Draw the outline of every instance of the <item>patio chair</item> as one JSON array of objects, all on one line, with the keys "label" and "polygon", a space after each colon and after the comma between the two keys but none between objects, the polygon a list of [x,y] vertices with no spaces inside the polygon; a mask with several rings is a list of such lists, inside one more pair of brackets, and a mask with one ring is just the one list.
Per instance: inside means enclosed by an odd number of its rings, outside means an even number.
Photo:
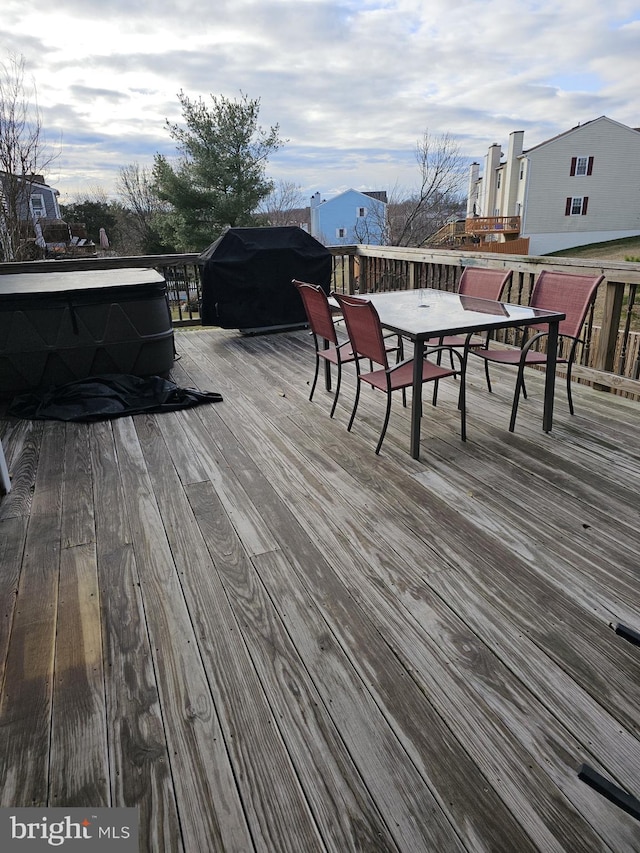
[{"label": "patio chair", "polygon": [[[542,271],[537,278],[530,300],[530,307],[565,313],[567,318],[559,323],[559,352],[556,362],[567,365],[566,385],[570,415],[574,414],[571,386],[571,374],[578,344],[585,342],[579,337],[588,311],[594,301],[598,286],[604,279],[603,275],[593,276],[551,271]],[[521,346],[517,349],[474,348],[471,352],[484,360],[488,391],[492,391],[488,363],[510,365],[518,368],[510,422],[509,431],[514,431],[520,395],[527,397],[524,379],[524,367],[546,365],[547,354],[538,348],[548,335],[548,326],[544,324],[527,326],[523,331]],[[564,356],[560,351],[560,346],[565,340],[568,344],[568,352]]]},{"label": "patio chair", "polygon": [[293,279],[293,283],[301,297],[314,341],[315,351],[315,371],[310,393],[309,400],[313,399],[318,378],[321,358],[337,367],[336,389],[330,413],[330,418],[334,416],[340,390],[342,371],[342,364],[355,361],[356,359],[349,341],[339,343],[330,306],[325,291],[319,286]]},{"label": "patio chair", "polygon": [[[309,400],[312,400],[317,383],[321,358],[337,367],[336,389],[329,417],[334,416],[341,385],[342,365],[356,360],[349,340],[339,344],[335,326],[342,318],[334,316],[325,291],[319,286],[293,279],[293,283],[301,296],[315,345],[315,370]],[[396,352],[398,361],[403,357],[403,345],[401,337],[397,336],[397,344],[393,346],[385,346],[387,353]],[[406,398],[403,394],[403,401],[406,405]],[[394,334],[386,337],[396,337]]]},{"label": "patio chair", "polygon": [[[513,275],[511,270],[465,267],[458,285],[458,294],[462,297],[467,296],[494,301],[498,301],[505,287]],[[457,335],[443,336],[438,339],[438,346],[451,348],[456,347],[473,349],[487,346],[489,341],[489,333],[484,341],[474,341],[468,340],[467,336]],[[437,381],[434,385],[432,404],[436,406],[438,389]],[[437,363],[441,364],[442,350],[437,355]],[[455,365],[451,356],[451,368]],[[429,344],[428,352],[432,350]]]},{"label": "patio chair", "polygon": [[[459,282],[458,293],[460,295],[495,301],[499,300],[504,289],[512,276],[512,270],[465,267]],[[439,339],[439,346],[456,347],[463,347],[467,345],[471,348],[486,346],[486,342],[471,342],[467,344],[465,336],[446,336]]]},{"label": "patio chair", "polygon": [[[387,401],[385,417],[375,452],[379,454],[389,422],[393,391],[400,390],[404,391],[413,385],[413,375],[414,363],[413,359],[404,360],[389,366],[380,320],[377,311],[371,301],[364,299],[333,293],[342,311],[353,350],[357,357],[355,364],[357,377],[356,397],[347,429],[351,430],[358,406],[361,384],[365,382],[387,394]],[[452,350],[460,363],[460,369],[444,368],[425,358],[422,364],[422,382],[436,381],[451,376],[461,376],[458,403],[461,415],[461,439],[466,441],[465,380],[466,355]],[[359,358],[365,358],[381,367],[366,373],[361,371]]]}]

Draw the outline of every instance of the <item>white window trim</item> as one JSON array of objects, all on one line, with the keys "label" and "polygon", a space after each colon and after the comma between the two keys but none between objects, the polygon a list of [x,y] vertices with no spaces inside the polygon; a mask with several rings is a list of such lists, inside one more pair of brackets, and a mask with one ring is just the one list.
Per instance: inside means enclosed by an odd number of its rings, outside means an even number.
[{"label": "white window trim", "polygon": [[581,216],[582,214],[584,203],[584,196],[578,197],[573,195],[571,206],[570,216]]},{"label": "white window trim", "polygon": [[356,209],[356,217],[359,218],[365,218],[367,215],[368,210],[367,208],[362,206],[358,206]]},{"label": "white window trim", "polygon": [[[583,176],[587,176],[588,169],[589,157],[580,155],[581,156],[576,156],[576,164],[575,175],[576,177]],[[583,167],[583,171],[580,170],[581,164]]]},{"label": "white window trim", "polygon": [[[44,195],[41,193],[32,193],[29,200],[30,209],[32,216],[37,217],[46,217],[46,205]],[[34,207],[34,199],[40,199],[41,204],[36,210]]]}]

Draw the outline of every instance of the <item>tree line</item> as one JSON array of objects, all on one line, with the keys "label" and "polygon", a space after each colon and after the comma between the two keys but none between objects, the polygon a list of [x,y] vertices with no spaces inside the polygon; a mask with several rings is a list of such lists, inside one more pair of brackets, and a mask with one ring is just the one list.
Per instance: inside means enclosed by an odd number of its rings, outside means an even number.
[{"label": "tree line", "polygon": [[[179,123],[166,122],[167,130],[177,149],[173,159],[156,153],[151,169],[134,162],[120,168],[114,200],[99,188],[60,208],[66,222],[84,222],[89,238],[98,244],[100,227],[106,230],[114,254],[151,254],[201,251],[230,226],[299,224],[307,202],[294,182],[271,180],[266,173],[269,157],[285,144],[277,124],[265,129],[259,124],[260,100],[241,93],[237,99],[211,94],[209,100],[189,98],[182,90],[178,95],[183,120]],[[4,260],[19,259],[24,237],[24,200],[11,197],[12,186],[23,193],[29,176],[44,173],[52,160],[41,140],[42,126],[34,89],[25,84],[23,58],[0,66],[0,171],[5,174],[0,209],[0,251]],[[421,246],[449,217],[463,215],[465,170],[459,146],[449,134],[433,138],[427,130],[416,145],[417,185],[407,190],[397,186],[389,193],[384,241],[390,245]],[[357,234],[359,242],[368,242],[366,233]]]}]

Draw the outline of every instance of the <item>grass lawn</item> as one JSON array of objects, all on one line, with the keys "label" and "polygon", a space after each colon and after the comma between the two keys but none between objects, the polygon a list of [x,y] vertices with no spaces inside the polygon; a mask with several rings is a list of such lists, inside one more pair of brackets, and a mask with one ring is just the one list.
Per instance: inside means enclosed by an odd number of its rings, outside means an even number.
[{"label": "grass lawn", "polygon": [[640,236],[636,236],[594,244],[576,247],[548,254],[549,257],[591,258],[609,260],[632,260],[640,259]]}]

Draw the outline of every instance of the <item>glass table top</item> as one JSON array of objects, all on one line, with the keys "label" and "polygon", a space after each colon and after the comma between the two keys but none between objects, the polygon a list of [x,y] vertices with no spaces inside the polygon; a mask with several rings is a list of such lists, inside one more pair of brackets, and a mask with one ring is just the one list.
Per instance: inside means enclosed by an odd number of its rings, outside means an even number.
[{"label": "glass table top", "polygon": [[382,324],[387,328],[400,331],[411,336],[428,337],[443,334],[454,334],[519,325],[526,325],[564,319],[564,314],[508,303],[496,302],[450,292],[430,289],[413,290],[368,294],[364,297],[372,302],[377,310]]}]

